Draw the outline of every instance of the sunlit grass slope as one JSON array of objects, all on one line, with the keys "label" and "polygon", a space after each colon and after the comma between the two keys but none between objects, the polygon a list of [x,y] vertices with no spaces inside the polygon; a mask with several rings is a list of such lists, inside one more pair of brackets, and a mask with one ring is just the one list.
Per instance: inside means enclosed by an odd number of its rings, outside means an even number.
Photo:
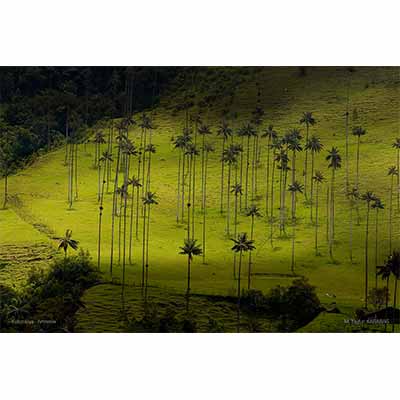
[{"label": "sunlit grass slope", "polygon": [[[337,146],[342,154],[342,169],[337,173],[336,220],[334,263],[329,258],[326,239],[326,183],[322,189],[320,216],[320,257],[314,256],[314,227],[309,220],[309,208],[299,196],[296,248],[296,274],[307,276],[316,287],[323,303],[332,301],[326,294],[335,295],[339,307],[357,307],[361,305],[363,296],[365,205],[360,205],[361,225],[354,227],[354,264],[349,263],[349,213],[344,191],[345,163],[345,121],[347,72],[342,68],[309,68],[305,76],[299,76],[297,68],[268,68],[246,75],[237,88],[233,106],[238,115],[234,128],[248,121],[257,101],[256,81],[261,89],[261,104],[266,111],[263,128],[272,123],[280,135],[290,128],[299,127],[299,120],[303,111],[312,111],[317,121],[309,133],[319,135],[325,147],[316,160],[316,167],[330,177],[325,159],[327,149]],[[64,165],[64,148],[43,156],[32,166],[10,178],[10,194],[18,196],[20,209],[29,212],[30,220],[47,228],[40,233],[43,241],[48,240],[43,232],[53,232],[60,237],[70,228],[82,248],[88,249],[95,259],[97,250],[98,211],[97,196],[97,171],[92,167],[94,146],[89,144],[85,152],[83,145],[79,150],[79,199],[69,211],[67,203],[67,169]],[[379,263],[388,252],[388,200],[390,183],[386,168],[396,163],[396,153],[390,146],[399,133],[399,70],[395,68],[357,68],[352,74],[350,89],[350,126],[361,125],[367,129],[367,135],[362,138],[360,166],[360,191],[371,190],[383,199],[387,209],[380,215],[379,236]],[[163,99],[153,115],[157,129],[152,137],[157,150],[152,162],[151,190],[157,194],[160,204],[153,207],[151,216],[149,285],[183,291],[186,284],[186,257],[177,254],[186,234],[185,225],[176,225],[176,185],[178,154],[173,148],[171,138],[181,133],[184,118],[181,112],[174,116],[170,109],[185,92],[176,88],[173,97]],[[206,118],[215,133],[206,139],[215,145],[217,151],[211,155],[209,168],[207,226],[207,262],[204,266],[200,259],[193,261],[192,290],[197,293],[224,294],[232,291],[236,284],[232,278],[232,243],[225,234],[226,215],[219,214],[220,157],[221,141],[215,134],[222,109],[227,106],[222,95]],[[275,238],[273,249],[268,241],[269,229],[266,218],[256,219],[253,287],[262,290],[290,282],[290,239]],[[36,242],[38,234],[30,228],[20,229],[21,223],[12,211],[1,211],[1,243]],[[111,231],[111,194],[107,194],[105,199],[101,267],[107,277],[109,266]],[[141,241],[134,240],[134,265],[127,265],[127,277],[130,284],[140,284],[141,270]],[[266,147],[263,140],[263,162],[258,171],[258,186],[260,195],[264,193]],[[356,139],[350,136],[351,181],[355,180]],[[395,213],[393,242],[396,248],[400,245],[399,213]],[[240,214],[238,230],[250,232],[250,218]],[[201,240],[202,214],[197,207],[195,236]],[[374,258],[374,218],[371,218],[370,255],[372,266]],[[297,177],[302,180],[304,154],[299,154],[297,161]],[[129,135],[138,144],[139,128],[131,128]],[[115,264],[114,277],[121,278],[121,265]],[[264,215],[264,202],[262,197],[257,202]],[[97,287],[96,294],[101,303],[101,291]],[[374,269],[370,268],[371,283],[374,279]],[[200,191],[197,196],[197,206],[200,202]],[[197,183],[201,181],[198,167]]]}]

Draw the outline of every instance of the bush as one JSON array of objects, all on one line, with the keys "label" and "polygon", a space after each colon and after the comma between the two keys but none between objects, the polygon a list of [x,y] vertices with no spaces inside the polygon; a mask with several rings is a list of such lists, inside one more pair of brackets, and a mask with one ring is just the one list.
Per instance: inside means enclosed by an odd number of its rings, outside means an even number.
[{"label": "bush", "polygon": [[271,289],[268,294],[264,295],[261,291],[253,290],[245,292],[242,299],[242,305],[247,308],[249,312],[261,314],[278,319],[282,330],[294,330],[308,323],[318,315],[322,308],[319,300],[315,292],[315,287],[309,284],[305,278],[294,280],[291,286],[287,287],[278,286]]},{"label": "bush", "polygon": [[382,309],[386,303],[386,300],[389,296],[388,289],[387,287],[384,287],[380,288],[374,288],[370,289],[368,297],[368,302],[372,307],[374,311],[376,311]]}]

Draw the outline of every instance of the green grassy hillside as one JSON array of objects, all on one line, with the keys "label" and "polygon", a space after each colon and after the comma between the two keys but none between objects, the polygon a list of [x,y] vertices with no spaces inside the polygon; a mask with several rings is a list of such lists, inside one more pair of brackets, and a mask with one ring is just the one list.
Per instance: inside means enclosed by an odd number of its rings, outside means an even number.
[{"label": "green grassy hillside", "polygon": [[[308,277],[317,290],[322,303],[331,303],[331,298],[326,294],[335,295],[338,308],[349,309],[361,306],[363,297],[365,205],[360,205],[361,225],[354,228],[354,264],[349,263],[349,213],[344,191],[345,161],[345,120],[347,71],[342,68],[308,68],[306,76],[299,76],[297,68],[266,68],[255,70],[243,77],[236,87],[233,108],[239,114],[233,129],[249,120],[257,99],[257,83],[261,90],[261,105],[266,111],[263,128],[272,123],[280,135],[294,127],[299,127],[299,120],[303,111],[312,111],[318,123],[309,132],[320,136],[325,148],[316,158],[316,167],[329,176],[325,158],[327,149],[337,146],[342,154],[342,168],[337,174],[335,263],[330,260],[326,240],[326,183],[321,198],[320,257],[314,256],[314,227],[309,220],[309,209],[299,197],[296,248],[296,273]],[[97,196],[97,171],[92,168],[94,145],[88,145],[86,151],[82,146],[79,150],[79,200],[75,202],[72,211],[67,208],[67,168],[63,165],[65,149],[61,148],[42,157],[33,165],[10,178],[11,203],[9,209],[0,211],[0,249],[7,245],[22,246],[47,243],[55,236],[62,236],[67,228],[72,229],[74,238],[95,257],[97,250],[98,209]],[[183,113],[172,113],[170,98],[164,98],[153,115],[157,129],[152,137],[157,150],[152,163],[151,187],[159,199],[159,205],[153,207],[151,217],[149,282],[150,286],[184,292],[186,285],[186,257],[177,254],[186,234],[185,225],[176,225],[176,186],[178,155],[173,149],[171,138],[181,133],[184,120]],[[361,125],[367,129],[367,135],[362,138],[360,166],[360,191],[372,190],[388,205],[390,180],[387,176],[387,168],[396,163],[396,154],[390,145],[399,136],[400,90],[399,68],[357,68],[352,74],[350,89],[350,126]],[[222,94],[206,118],[214,133],[206,139],[215,145],[217,151],[211,155],[209,168],[207,226],[207,263],[203,266],[201,259],[193,261],[192,292],[202,294],[228,294],[235,289],[236,283],[232,278],[232,243],[224,233],[225,219],[219,212],[220,157],[221,139],[214,134],[227,99]],[[256,219],[253,287],[265,291],[278,284],[284,285],[292,281],[290,274],[291,240],[275,237],[273,249],[268,240],[269,226],[266,218]],[[111,194],[107,194],[105,199],[101,268],[108,279],[111,232]],[[134,265],[127,265],[127,277],[129,284],[140,284],[141,270],[141,241],[134,241]],[[380,216],[379,263],[388,253],[388,206]],[[101,307],[103,300],[106,304],[111,300],[108,295],[103,298],[101,286],[87,292],[87,298],[94,307]],[[263,162],[258,171],[258,184],[260,195],[264,192],[266,146],[263,141]],[[350,136],[351,180],[355,180],[356,139]],[[400,215],[397,211],[395,218],[393,244],[400,247]],[[238,230],[250,232],[250,218],[240,214]],[[202,214],[197,207],[195,237],[201,239]],[[173,103],[179,102],[184,94],[177,82],[173,92]],[[298,156],[297,177],[302,180],[304,153]],[[373,266],[375,237],[372,227],[370,238],[370,259]],[[132,128],[129,135],[137,144],[140,128]],[[121,266],[116,264],[114,278],[120,278]],[[264,196],[257,201],[264,215]],[[206,82],[214,82],[217,75],[204,77]],[[228,76],[237,73],[227,69],[222,71]],[[374,268],[370,268],[370,280],[374,281]],[[7,281],[11,284],[14,278],[7,274]],[[200,182],[200,167],[196,180]]]}]

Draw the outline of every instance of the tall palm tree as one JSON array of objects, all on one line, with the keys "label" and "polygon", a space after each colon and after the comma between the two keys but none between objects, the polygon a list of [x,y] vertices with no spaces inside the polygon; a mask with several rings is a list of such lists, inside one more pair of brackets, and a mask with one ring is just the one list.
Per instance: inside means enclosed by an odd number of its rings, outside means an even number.
[{"label": "tall palm tree", "polygon": [[395,176],[399,177],[399,170],[395,167],[397,166],[392,166],[388,168],[388,173],[387,175],[391,177],[391,182],[389,200],[389,253],[393,252],[392,251],[392,229],[393,231],[392,224],[393,204],[393,194],[394,178]]},{"label": "tall palm tree", "polygon": [[330,203],[329,234],[329,251],[331,259],[333,259],[333,246],[334,236],[335,216],[334,212],[335,202],[335,174],[336,170],[341,168],[341,157],[337,148],[333,147],[328,153],[326,160],[329,161],[328,168],[331,168],[332,173],[331,178],[330,199]]},{"label": "tall palm tree", "polygon": [[207,199],[207,188],[208,166],[208,161],[209,153],[214,152],[215,148],[210,144],[206,143],[205,146],[205,153],[206,151],[205,159],[204,182],[202,205],[203,211],[203,228],[202,232],[203,242],[203,251],[202,256],[203,260],[203,264],[205,264],[206,246],[206,217],[207,203],[206,205]]},{"label": "tall palm tree", "polygon": [[[383,210],[384,209],[384,205],[380,199],[376,197],[374,201],[370,207],[376,211],[375,218],[375,268],[378,264],[379,255],[378,252],[378,233],[379,235],[378,226],[378,216],[379,210]],[[374,275],[376,275],[375,283],[375,287],[376,289],[378,284],[377,279],[377,274]]]},{"label": "tall palm tree", "polygon": [[240,332],[240,314],[241,292],[241,277],[242,257],[243,253],[250,252],[255,250],[254,241],[247,238],[247,233],[239,233],[236,239],[230,239],[234,242],[234,246],[232,247],[232,251],[239,253],[239,266],[238,270],[237,289],[237,332]]},{"label": "tall palm tree", "polygon": [[[128,185],[132,186],[131,202],[130,219],[130,228],[129,249],[129,263],[131,264],[133,263],[132,256],[133,233],[133,224],[134,204],[135,204],[134,199],[135,189],[139,194],[139,189],[141,185],[140,180],[134,176],[128,181]],[[138,213],[138,209],[137,207],[137,211]]]},{"label": "tall palm tree", "polygon": [[[292,179],[291,186],[292,184],[293,186],[296,181],[296,153],[302,151],[302,147],[298,138],[298,130],[293,130],[292,129],[290,138],[288,138],[287,144],[288,150],[292,151]],[[295,197],[295,191],[291,191],[292,199],[291,210],[292,222],[295,223],[296,206]]]},{"label": "tall palm tree", "polygon": [[354,204],[358,201],[360,197],[358,189],[355,186],[352,190],[347,193],[348,201],[349,199],[350,215],[349,222],[350,226],[349,245],[349,254],[351,265],[353,262],[353,214]]},{"label": "tall palm tree", "polygon": [[[249,208],[246,213],[246,217],[247,216],[251,217],[251,229],[250,240],[253,241],[254,239],[254,221],[256,216],[258,218],[262,216],[259,209],[258,208],[255,204],[252,204]],[[252,252],[249,253],[248,266],[248,290],[250,290],[251,279],[252,263]]]},{"label": "tall palm tree", "polygon": [[178,253],[183,255],[187,255],[188,259],[187,270],[187,280],[186,301],[186,311],[189,312],[189,304],[191,285],[191,264],[193,257],[202,254],[201,246],[197,244],[197,240],[189,238],[184,240],[184,246],[180,247],[181,251]]},{"label": "tall palm tree", "polygon": [[[186,146],[186,150],[185,154],[189,157],[188,162],[189,160],[188,169],[188,179],[189,185],[188,185],[187,208],[187,230],[188,232],[187,237],[190,238],[191,234],[191,219],[190,221],[192,202],[192,191],[193,169],[194,159],[199,153],[195,145],[190,143]],[[194,226],[192,226],[192,232],[194,232]]]},{"label": "tall palm tree", "polygon": [[255,128],[253,144],[252,167],[252,199],[255,199],[257,196],[257,175],[259,159],[259,128],[264,120],[262,118],[264,114],[263,110],[258,104],[255,109],[252,113],[252,117],[251,122]]},{"label": "tall palm tree", "polygon": [[271,148],[273,153],[272,158],[271,184],[271,189],[270,194],[271,192],[270,213],[271,214],[270,221],[270,239],[271,247],[273,247],[273,239],[274,217],[274,198],[275,176],[275,170],[276,162],[279,161],[279,153],[282,149],[282,145],[280,140],[277,137],[276,139],[272,141]]},{"label": "tall palm tree", "polygon": [[[314,118],[312,114],[312,112],[304,112],[299,122],[306,125],[306,143],[308,143],[309,137],[309,130],[310,126],[312,126],[316,124],[316,120]],[[304,171],[304,190],[305,196],[307,199],[307,182],[308,160],[308,149],[306,146],[305,152]]]},{"label": "tall palm tree", "polygon": [[105,143],[106,143],[105,136],[103,132],[96,132],[93,142],[95,143],[95,147],[94,164],[93,164],[95,168],[99,165],[98,164],[101,152],[101,145]]},{"label": "tall palm tree", "polygon": [[[400,137],[398,137],[392,145],[392,147],[396,149],[397,153],[397,171],[400,171]],[[397,211],[400,211],[400,174],[397,174]]]},{"label": "tall palm tree", "polygon": [[226,230],[228,237],[230,234],[230,195],[231,179],[231,175],[232,165],[234,165],[237,161],[237,153],[236,149],[232,144],[231,146],[225,149],[222,158],[223,162],[228,164],[228,180],[227,201],[227,221]]},{"label": "tall palm tree", "polygon": [[293,231],[292,232],[292,247],[291,268],[292,272],[294,275],[295,263],[295,237],[296,217],[296,213],[295,215],[296,209],[296,203],[297,193],[303,194],[303,185],[298,182],[299,181],[294,181],[291,185],[290,183],[288,190],[291,192],[293,200],[294,206],[294,215],[292,216],[293,220],[292,227]]},{"label": "tall palm tree", "polygon": [[276,161],[279,162],[277,167],[280,171],[280,208],[280,235],[283,235],[285,232],[286,218],[285,195],[285,191],[287,178],[287,174],[290,169],[289,165],[289,158],[285,149],[282,148],[279,153],[276,157]]},{"label": "tall palm tree", "polygon": [[367,192],[361,196],[361,199],[367,203],[366,227],[365,246],[365,309],[367,309],[368,303],[368,260],[369,228],[369,219],[371,204],[373,202],[376,200],[376,196],[371,192],[369,191]]},{"label": "tall palm tree", "polygon": [[[235,202],[234,211],[235,215],[234,220],[234,237],[238,236],[237,235],[237,227],[238,223],[237,219],[238,213],[238,197],[243,195],[243,193],[242,186],[238,183],[237,183],[231,187],[231,193],[234,194],[235,198]],[[234,253],[234,263],[233,276],[235,280],[236,278],[236,253]]]},{"label": "tall palm tree", "polygon": [[359,170],[360,150],[360,138],[366,134],[366,130],[359,126],[354,128],[353,129],[353,135],[357,136],[357,152],[356,171],[356,183],[355,185],[358,190],[359,188]]},{"label": "tall palm tree", "polygon": [[306,151],[311,151],[311,172],[310,193],[310,200],[311,198],[310,207],[310,221],[313,222],[313,202],[314,176],[315,154],[320,152],[323,148],[323,144],[321,142],[319,138],[314,135],[307,141],[307,142],[305,147]]},{"label": "tall palm tree", "polygon": [[276,140],[278,136],[277,132],[273,129],[273,125],[269,125],[262,135],[262,137],[266,137],[267,139],[267,155],[266,176],[266,193],[265,197],[266,201],[266,215],[268,218],[269,214],[269,207],[268,203],[269,199],[269,192],[270,170],[270,159],[271,147],[272,149],[271,143],[275,141]]},{"label": "tall palm tree", "polygon": [[59,240],[59,244],[58,249],[63,249],[65,258],[67,258],[67,254],[68,248],[72,248],[73,250],[77,250],[79,242],[73,239],[72,238],[72,230],[68,229],[67,229],[64,237],[58,238],[55,239]]},{"label": "tall palm tree", "polygon": [[[147,306],[148,275],[149,259],[149,244],[150,222],[150,213],[152,205],[157,205],[158,203],[156,194],[152,192],[147,192],[144,198],[142,199],[144,208],[143,231],[143,238],[142,265],[142,289],[144,286],[144,294],[145,310]],[[146,219],[146,215],[147,213],[147,222]]]},{"label": "tall palm tree", "polygon": [[[317,256],[319,255],[318,244],[318,230],[319,224],[318,226],[319,206],[319,188],[321,184],[325,181],[325,177],[324,176],[321,172],[317,170],[312,178],[315,182],[316,186],[315,201],[315,255]],[[310,200],[313,201],[313,199]]]},{"label": "tall palm tree", "polygon": [[226,121],[223,121],[219,126],[217,130],[217,135],[222,137],[221,161],[221,176],[220,197],[220,210],[221,214],[223,213],[224,181],[224,171],[225,163],[222,158],[225,151],[225,145],[227,140],[231,137],[232,137],[233,132]]},{"label": "tall palm tree", "polygon": [[206,135],[211,135],[212,133],[209,126],[204,124],[202,124],[198,129],[198,134],[201,135],[202,139],[201,156],[202,154],[201,174],[201,181],[202,193],[204,190],[204,179],[205,159],[205,141]]},{"label": "tall palm tree", "polygon": [[99,201],[100,199],[99,210],[99,214],[98,237],[98,252],[97,256],[98,266],[98,270],[100,270],[101,247],[102,220],[103,211],[104,195],[105,182],[106,183],[107,162],[112,162],[112,158],[108,151],[104,151],[102,156],[99,160],[99,165],[104,165],[102,185],[101,184],[100,195]]},{"label": "tall palm tree", "polygon": [[250,154],[250,142],[251,138],[255,136],[255,131],[252,125],[248,124],[244,127],[244,134],[247,138],[247,145],[246,160],[246,164],[245,185],[245,209],[247,209],[248,208],[249,178]]}]

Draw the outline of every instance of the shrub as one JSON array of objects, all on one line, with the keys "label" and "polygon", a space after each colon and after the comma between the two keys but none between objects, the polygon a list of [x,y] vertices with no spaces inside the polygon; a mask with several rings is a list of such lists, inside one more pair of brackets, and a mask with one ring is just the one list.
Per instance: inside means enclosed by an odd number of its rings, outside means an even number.
[{"label": "shrub", "polygon": [[374,288],[370,289],[368,297],[368,302],[372,307],[375,311],[382,309],[386,302],[386,300],[389,296],[388,289],[387,287],[383,287],[381,288]]}]

